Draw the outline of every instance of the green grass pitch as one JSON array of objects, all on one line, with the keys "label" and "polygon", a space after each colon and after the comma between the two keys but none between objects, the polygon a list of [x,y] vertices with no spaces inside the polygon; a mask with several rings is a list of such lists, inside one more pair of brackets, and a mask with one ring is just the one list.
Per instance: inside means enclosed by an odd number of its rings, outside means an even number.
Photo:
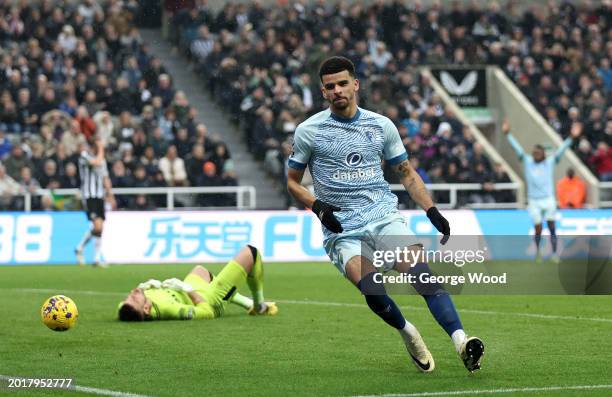
[{"label": "green grass pitch", "polygon": [[[431,374],[419,374],[409,360],[399,336],[368,310],[356,289],[343,279],[331,264],[267,264],[265,290],[267,299],[279,302],[279,316],[251,318],[234,305],[225,318],[207,321],[122,323],[116,320],[116,306],[123,296],[138,283],[149,278],[162,279],[185,275],[192,265],[127,265],[101,269],[72,266],[42,266],[0,267],[0,300],[2,307],[0,326],[0,376],[72,378],[77,385],[121,392],[157,396],[338,396],[433,393],[468,390],[492,390],[486,395],[573,396],[595,396],[612,395],[612,388],[562,390],[557,387],[612,384],[610,365],[612,346],[612,296],[456,296],[455,302],[467,331],[480,337],[487,343],[483,369],[471,375],[464,369],[447,336],[435,322],[419,296],[395,296],[405,316],[419,328],[436,361],[436,370]],[[40,306],[47,297],[61,292],[74,299],[79,307],[79,320],[75,329],[62,333],[53,332],[43,325],[39,316]],[[20,396],[80,396],[77,391],[23,389],[18,391],[6,389],[6,381],[0,380],[0,394]],[[506,389],[536,388],[532,391],[510,392]],[[220,265],[210,265],[213,272],[220,270]]]}]

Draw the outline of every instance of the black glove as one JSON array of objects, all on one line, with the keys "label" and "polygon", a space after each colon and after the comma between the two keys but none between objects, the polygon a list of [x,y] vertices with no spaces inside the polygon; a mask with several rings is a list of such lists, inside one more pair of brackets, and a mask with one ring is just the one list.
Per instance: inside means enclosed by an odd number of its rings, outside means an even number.
[{"label": "black glove", "polygon": [[312,206],[312,210],[320,220],[325,227],[332,232],[337,233],[341,233],[343,229],[340,223],[334,215],[333,212],[336,211],[341,211],[342,208],[329,204],[316,199]]},{"label": "black glove", "polygon": [[443,234],[443,237],[440,242],[443,246],[448,240],[450,235],[450,227],[449,223],[446,218],[444,218],[435,206],[433,206],[427,210],[427,216],[432,224],[439,232]]}]

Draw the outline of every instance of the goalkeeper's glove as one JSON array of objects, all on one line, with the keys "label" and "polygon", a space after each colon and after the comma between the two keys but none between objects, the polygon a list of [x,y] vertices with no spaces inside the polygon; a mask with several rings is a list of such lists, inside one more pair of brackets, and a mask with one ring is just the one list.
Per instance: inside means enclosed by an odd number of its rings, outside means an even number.
[{"label": "goalkeeper's glove", "polygon": [[176,278],[172,278],[170,279],[164,280],[162,283],[162,287],[165,288],[172,289],[178,291],[186,292],[187,293],[194,292],[194,288],[191,285]]},{"label": "goalkeeper's glove", "polygon": [[334,233],[341,233],[343,229],[340,223],[334,215],[333,212],[337,211],[341,211],[341,208],[324,202],[319,200],[315,200],[312,206],[312,210],[320,220],[323,225],[329,230]]},{"label": "goalkeeper's glove", "polygon": [[427,216],[432,224],[439,232],[443,234],[443,237],[440,242],[443,246],[448,240],[450,235],[450,227],[449,223],[446,218],[444,218],[435,206],[433,206],[427,210]]},{"label": "goalkeeper's glove", "polygon": [[148,281],[138,284],[138,288],[146,290],[147,289],[157,289],[162,287],[162,282],[158,280],[154,279],[149,279]]}]

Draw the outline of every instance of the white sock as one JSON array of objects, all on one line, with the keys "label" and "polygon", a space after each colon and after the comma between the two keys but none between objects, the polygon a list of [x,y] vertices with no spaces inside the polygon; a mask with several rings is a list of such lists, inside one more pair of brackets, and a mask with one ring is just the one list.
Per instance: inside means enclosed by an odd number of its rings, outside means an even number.
[{"label": "white sock", "polygon": [[406,319],[406,323],[403,329],[398,330],[401,336],[406,340],[411,340],[415,337],[419,336],[420,335],[416,327],[408,321]]},{"label": "white sock", "polygon": [[89,230],[84,234],[83,238],[77,247],[78,251],[82,251],[91,238],[92,237],[91,230]]},{"label": "white sock", "polygon": [[452,341],[455,346],[456,351],[459,353],[463,344],[467,338],[467,336],[463,329],[459,329],[455,331],[454,331],[451,336]]},{"label": "white sock", "polygon": [[245,309],[249,309],[254,306],[253,305],[253,301],[252,299],[242,295],[238,293],[235,293],[233,297],[231,299],[231,303],[233,303],[242,307]]},{"label": "white sock", "polygon": [[96,262],[101,260],[101,246],[102,240],[101,242],[101,237],[94,237],[94,245],[95,255],[94,257]]}]

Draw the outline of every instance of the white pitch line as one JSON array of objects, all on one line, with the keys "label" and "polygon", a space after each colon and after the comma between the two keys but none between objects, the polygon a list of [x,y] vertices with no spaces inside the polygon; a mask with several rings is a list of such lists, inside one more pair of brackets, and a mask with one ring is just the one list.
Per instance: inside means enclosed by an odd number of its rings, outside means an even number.
[{"label": "white pitch line", "polygon": [[485,389],[445,391],[435,392],[403,393],[393,394],[366,395],[352,396],[355,397],[424,397],[447,396],[473,395],[484,394],[524,393],[558,391],[573,390],[587,390],[608,389],[612,389],[612,384],[604,384],[600,385],[587,385],[565,386],[536,387],[514,388]]},{"label": "white pitch line", "polygon": [[[98,388],[81,386],[77,385],[71,385],[68,387],[44,388],[40,387],[34,389],[41,390],[46,390],[51,389],[76,391],[84,393],[93,394],[104,396],[119,397],[149,397],[145,395],[126,392],[117,391],[106,389],[102,389]],[[9,381],[9,379],[16,379],[27,380],[32,378],[16,376],[9,376],[0,374],[0,380],[4,380]],[[16,387],[15,389],[16,391],[25,389],[22,387]]]},{"label": "white pitch line", "polygon": [[[516,316],[555,320],[564,320],[587,321],[610,323],[612,323],[612,318],[604,318],[578,317],[555,315],[550,315],[533,313],[511,312],[505,312],[481,310],[469,309],[462,309],[458,309],[460,313],[466,313],[488,315],[511,316]],[[277,303],[313,305],[350,307],[367,308],[367,306],[362,304],[317,301],[301,300],[276,300]],[[400,308],[422,311],[427,310],[427,308],[414,306],[405,306],[405,305]]]},{"label": "white pitch line", "polygon": [[[589,317],[585,317],[541,314],[537,313],[511,312],[504,312],[461,308],[460,313],[478,314],[479,315],[512,316],[553,320],[584,321],[606,323],[612,323],[612,318]],[[282,300],[276,300],[277,303],[305,305],[332,306],[339,307],[367,308],[365,304],[321,301],[303,300]],[[61,290],[62,294],[79,294],[99,296],[111,296],[124,297],[128,293],[84,290]],[[55,294],[60,293],[60,291],[53,289],[19,288],[0,289],[0,290],[31,293],[46,293]],[[400,308],[421,311],[429,310],[425,307],[411,306],[405,305]]]}]

